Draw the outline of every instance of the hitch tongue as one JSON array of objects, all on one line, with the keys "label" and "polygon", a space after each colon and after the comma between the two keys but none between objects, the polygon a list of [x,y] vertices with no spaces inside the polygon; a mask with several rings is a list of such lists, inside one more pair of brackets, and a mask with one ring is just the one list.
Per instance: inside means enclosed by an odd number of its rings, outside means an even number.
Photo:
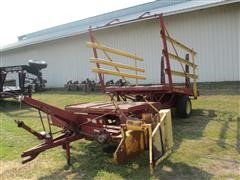
[{"label": "hitch tongue", "polygon": [[24,129],[38,138],[39,140],[46,139],[46,135],[45,137],[44,134],[39,133],[28,126],[22,121],[19,120],[15,120],[15,122],[18,126],[19,127]]},{"label": "hitch tongue", "polygon": [[[23,164],[24,164],[31,161],[36,158],[39,154],[40,153],[35,153],[37,154],[34,154],[30,156],[29,157],[29,158],[23,160],[22,163]],[[23,158],[23,155],[22,156]]]}]

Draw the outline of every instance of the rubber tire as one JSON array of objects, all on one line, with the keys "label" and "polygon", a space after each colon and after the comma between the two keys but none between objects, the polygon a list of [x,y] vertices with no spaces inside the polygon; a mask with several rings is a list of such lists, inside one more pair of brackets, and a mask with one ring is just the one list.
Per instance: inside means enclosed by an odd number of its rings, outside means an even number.
[{"label": "rubber tire", "polygon": [[[180,96],[177,100],[176,109],[178,117],[182,118],[186,118],[190,117],[192,110],[192,106],[190,98],[187,96]],[[191,107],[186,107],[189,106]]]}]

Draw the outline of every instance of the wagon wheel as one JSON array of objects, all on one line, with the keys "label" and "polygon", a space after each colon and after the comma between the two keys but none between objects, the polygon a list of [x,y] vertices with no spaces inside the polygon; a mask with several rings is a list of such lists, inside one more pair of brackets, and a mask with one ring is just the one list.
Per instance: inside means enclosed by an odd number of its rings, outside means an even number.
[{"label": "wagon wheel", "polygon": [[186,118],[190,117],[192,110],[192,106],[190,98],[187,96],[180,96],[177,100],[176,109],[177,113],[180,118]]}]

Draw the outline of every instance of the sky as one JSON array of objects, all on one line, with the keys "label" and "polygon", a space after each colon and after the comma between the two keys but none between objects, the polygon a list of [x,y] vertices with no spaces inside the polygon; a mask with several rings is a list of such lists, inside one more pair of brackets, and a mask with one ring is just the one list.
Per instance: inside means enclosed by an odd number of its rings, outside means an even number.
[{"label": "sky", "polygon": [[70,22],[101,14],[128,7],[153,1],[154,0],[0,0],[0,46],[4,46],[12,43],[17,42],[17,38],[18,36],[36,31]]}]

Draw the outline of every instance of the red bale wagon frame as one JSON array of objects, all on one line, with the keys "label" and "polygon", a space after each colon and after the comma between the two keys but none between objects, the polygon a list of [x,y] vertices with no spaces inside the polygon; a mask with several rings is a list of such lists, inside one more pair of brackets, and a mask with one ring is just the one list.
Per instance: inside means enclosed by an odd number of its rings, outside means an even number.
[{"label": "red bale wagon frame", "polygon": [[[114,62],[108,53],[110,53],[135,60],[135,66],[138,61],[143,61],[143,58],[137,56],[120,50],[111,48],[99,43],[94,36],[91,28],[89,31],[91,42],[87,43],[88,47],[92,47],[94,56],[91,60],[92,63],[96,63],[96,68],[93,68],[92,71],[98,73],[101,85],[104,92],[112,94],[117,98],[117,101],[125,101],[128,99],[135,101],[143,101],[156,102],[160,103],[160,109],[171,108],[176,108],[179,117],[184,118],[189,117],[192,109],[190,97],[194,97],[196,100],[199,93],[197,89],[197,79],[196,70],[197,66],[195,63],[196,52],[192,49],[172,38],[169,34],[164,23],[163,16],[159,15],[160,27],[160,31],[163,47],[161,61],[161,71],[160,84],[154,85],[137,85],[137,79],[142,79],[143,80],[147,78],[138,74],[140,72],[144,72],[145,70],[136,66],[135,67],[120,63]],[[112,86],[106,87],[104,84],[104,74],[107,74],[122,77],[124,82],[128,78],[136,78],[136,85],[128,86]],[[185,78],[185,83],[181,86],[174,85],[172,75]],[[182,71],[171,70],[171,60],[178,62]],[[119,68],[135,71],[135,74],[131,74],[123,72],[120,72]],[[107,59],[98,58],[97,50],[102,51]],[[100,65],[105,65],[114,67],[116,71],[101,68]],[[185,56],[184,58],[179,55],[178,51],[186,52]],[[173,49],[174,53],[169,52],[168,47],[169,45]],[[193,79],[193,84],[190,83],[190,79]],[[165,80],[167,75],[167,81]]]},{"label": "red bale wagon frame", "polygon": [[[94,57],[90,60],[98,66],[92,70],[98,73],[103,91],[108,94],[110,98],[110,102],[102,102],[82,103],[67,105],[64,110],[45,103],[27,96],[20,96],[12,94],[13,97],[26,104],[38,110],[41,124],[43,131],[37,132],[31,128],[22,121],[16,120],[17,125],[37,137],[42,143],[22,153],[23,163],[29,162],[34,159],[42,152],[55,147],[62,146],[66,151],[67,162],[70,164],[70,143],[83,138],[89,140],[96,141],[101,144],[108,144],[115,145],[115,150],[113,154],[115,163],[123,163],[136,156],[145,150],[149,150],[149,164],[151,174],[154,168],[170,151],[173,144],[171,114],[170,110],[164,108],[177,108],[180,116],[185,117],[189,116],[191,112],[191,104],[189,96],[197,97],[197,91],[194,58],[196,53],[191,49],[171,38],[165,27],[162,16],[160,16],[161,34],[163,42],[163,55],[161,61],[161,84],[157,85],[141,86],[137,85],[131,86],[124,86],[118,87],[116,86],[104,87],[104,74],[116,75],[122,77],[124,81],[126,78],[145,79],[145,77],[137,73],[145,70],[136,66],[113,62],[108,53],[111,53],[134,59],[137,65],[136,61],[142,61],[143,59],[135,55],[105,46],[96,41],[90,29],[90,38],[91,42],[87,42],[88,47],[93,47]],[[179,57],[175,48],[175,55],[168,52],[167,42],[168,40],[174,48],[174,44],[190,52],[193,62],[189,61],[188,54],[185,59]],[[185,86],[174,86],[172,80],[172,75],[179,75],[185,77]],[[170,58],[177,60],[181,65],[184,71],[180,72],[171,70],[170,63]],[[107,60],[98,58],[97,49],[102,50]],[[124,72],[120,72],[120,68],[136,71],[135,75]],[[115,70],[101,69],[100,64],[114,67]],[[189,77],[194,79],[193,88],[191,87]],[[52,126],[56,126],[60,129],[54,133]],[[165,75],[167,73],[168,83],[165,83]],[[191,66],[194,70],[192,75],[189,70]],[[42,113],[46,113],[46,119],[43,118]],[[186,64],[184,69],[182,64]]]}]

